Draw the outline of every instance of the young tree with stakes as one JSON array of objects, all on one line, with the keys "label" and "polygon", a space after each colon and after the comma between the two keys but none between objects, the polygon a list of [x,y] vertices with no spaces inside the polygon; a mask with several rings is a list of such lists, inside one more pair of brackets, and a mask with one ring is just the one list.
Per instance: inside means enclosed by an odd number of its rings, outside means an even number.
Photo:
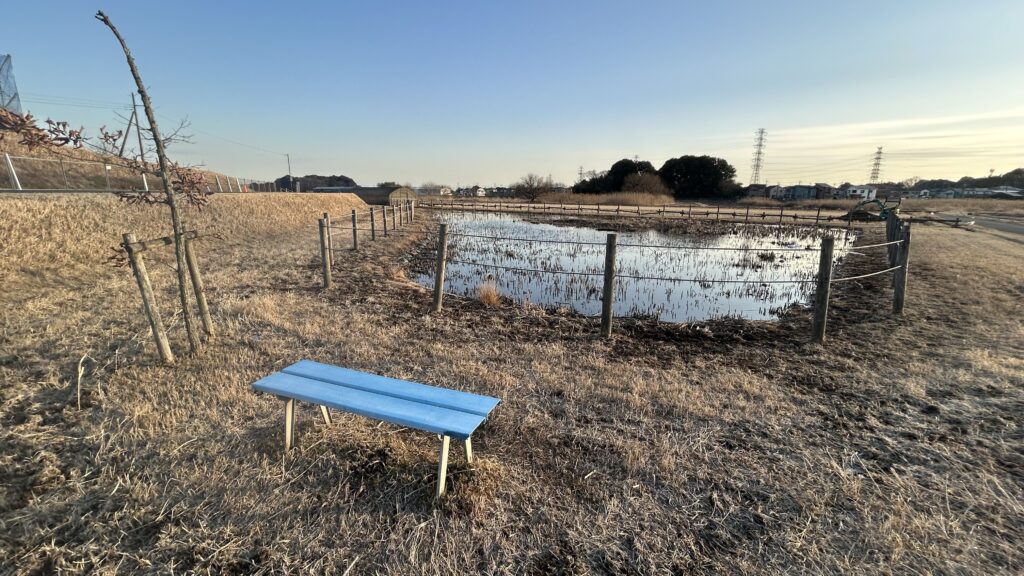
[{"label": "young tree with stakes", "polygon": [[[150,98],[126,42],[112,21],[100,10],[95,17],[109,28],[121,46],[142,100],[150,127],[148,131],[152,139],[158,159],[158,164],[147,163],[141,157],[128,159],[108,157],[106,162],[124,167],[139,173],[159,176],[163,185],[163,191],[139,190],[118,193],[120,198],[130,203],[166,204],[170,212],[175,251],[178,292],[184,323],[191,353],[198,352],[200,343],[188,297],[185,245],[186,224],[178,201],[181,196],[187,204],[200,207],[207,203],[209,193],[205,191],[203,176],[199,171],[170,161],[165,153],[168,143],[177,139],[178,129],[168,137],[162,136]],[[5,136],[4,132],[16,134],[20,139],[20,143],[31,149],[42,147],[55,150],[65,147],[80,148],[87,142],[82,129],[72,130],[67,122],[47,120],[45,129],[37,126],[31,114],[19,115],[0,108],[0,140]],[[101,127],[100,144],[91,146],[109,154],[122,132],[111,133]]]}]

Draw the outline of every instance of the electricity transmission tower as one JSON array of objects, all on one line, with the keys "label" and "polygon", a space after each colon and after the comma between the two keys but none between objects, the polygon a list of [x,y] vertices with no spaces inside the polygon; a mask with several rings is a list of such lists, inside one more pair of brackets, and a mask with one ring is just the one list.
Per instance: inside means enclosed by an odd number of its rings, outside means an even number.
[{"label": "electricity transmission tower", "polygon": [[766,130],[760,127],[755,133],[755,147],[752,164],[752,171],[750,185],[755,185],[760,184],[761,172],[763,164],[764,151],[766,140]]},{"label": "electricity transmission tower", "polygon": [[883,149],[880,145],[874,154],[872,167],[869,179],[869,184],[878,184],[879,182],[883,153]]},{"label": "electricity transmission tower", "polygon": [[0,108],[19,115],[22,113],[19,95],[15,80],[11,58],[11,56],[6,54],[0,54]]}]

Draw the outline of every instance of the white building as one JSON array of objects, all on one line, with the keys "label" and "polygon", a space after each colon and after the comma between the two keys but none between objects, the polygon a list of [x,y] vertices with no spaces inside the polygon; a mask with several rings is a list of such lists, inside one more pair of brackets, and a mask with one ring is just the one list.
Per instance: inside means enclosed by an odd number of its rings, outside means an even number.
[{"label": "white building", "polygon": [[846,189],[846,196],[851,199],[872,200],[877,197],[877,187],[871,186],[856,186]]}]

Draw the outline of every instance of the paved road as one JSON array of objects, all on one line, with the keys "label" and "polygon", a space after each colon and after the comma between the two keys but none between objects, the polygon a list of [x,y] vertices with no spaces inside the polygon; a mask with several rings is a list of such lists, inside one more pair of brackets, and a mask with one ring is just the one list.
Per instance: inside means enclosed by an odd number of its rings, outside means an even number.
[{"label": "paved road", "polygon": [[990,215],[969,215],[950,213],[937,213],[936,216],[953,221],[959,217],[963,222],[974,220],[974,225],[980,228],[986,228],[1014,234],[1024,235],[1024,217],[1017,216],[1003,215],[992,216]]}]

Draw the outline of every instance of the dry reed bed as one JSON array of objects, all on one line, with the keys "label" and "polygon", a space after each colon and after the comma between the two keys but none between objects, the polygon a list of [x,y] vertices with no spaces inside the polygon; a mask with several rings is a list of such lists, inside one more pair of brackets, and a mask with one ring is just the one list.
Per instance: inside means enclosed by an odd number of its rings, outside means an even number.
[{"label": "dry reed bed", "polygon": [[[25,248],[0,252],[5,287],[0,372],[4,384],[0,414],[0,572],[394,573],[660,573],[1019,572],[1022,567],[1021,351],[1020,245],[962,230],[917,226],[907,318],[891,318],[885,279],[837,286],[827,349],[802,344],[808,317],[798,310],[780,324],[726,323],[676,327],[625,321],[611,343],[595,340],[596,322],[532,309],[450,297],[442,314],[426,314],[431,295],[405,278],[404,267],[420,234],[414,229],[355,253],[339,251],[334,291],[319,292],[314,217],[344,199],[269,196],[250,200],[220,197],[203,217],[226,238],[201,250],[220,336],[202,355],[171,369],[156,365],[127,270],[103,268],[103,254],[123,229],[151,220],[139,209],[73,199],[0,201],[0,234]],[[326,429],[307,406],[300,417],[300,450],[282,459],[279,402],[250,393],[250,381],[302,356],[499,396],[505,400],[476,440],[480,463],[470,471],[455,456],[452,495],[436,507],[430,500],[437,444],[426,435],[345,416]],[[973,272],[986,277],[969,292],[950,288]],[[168,258],[150,267],[163,287],[171,275]],[[76,235],[75,259],[54,260]]]}]

